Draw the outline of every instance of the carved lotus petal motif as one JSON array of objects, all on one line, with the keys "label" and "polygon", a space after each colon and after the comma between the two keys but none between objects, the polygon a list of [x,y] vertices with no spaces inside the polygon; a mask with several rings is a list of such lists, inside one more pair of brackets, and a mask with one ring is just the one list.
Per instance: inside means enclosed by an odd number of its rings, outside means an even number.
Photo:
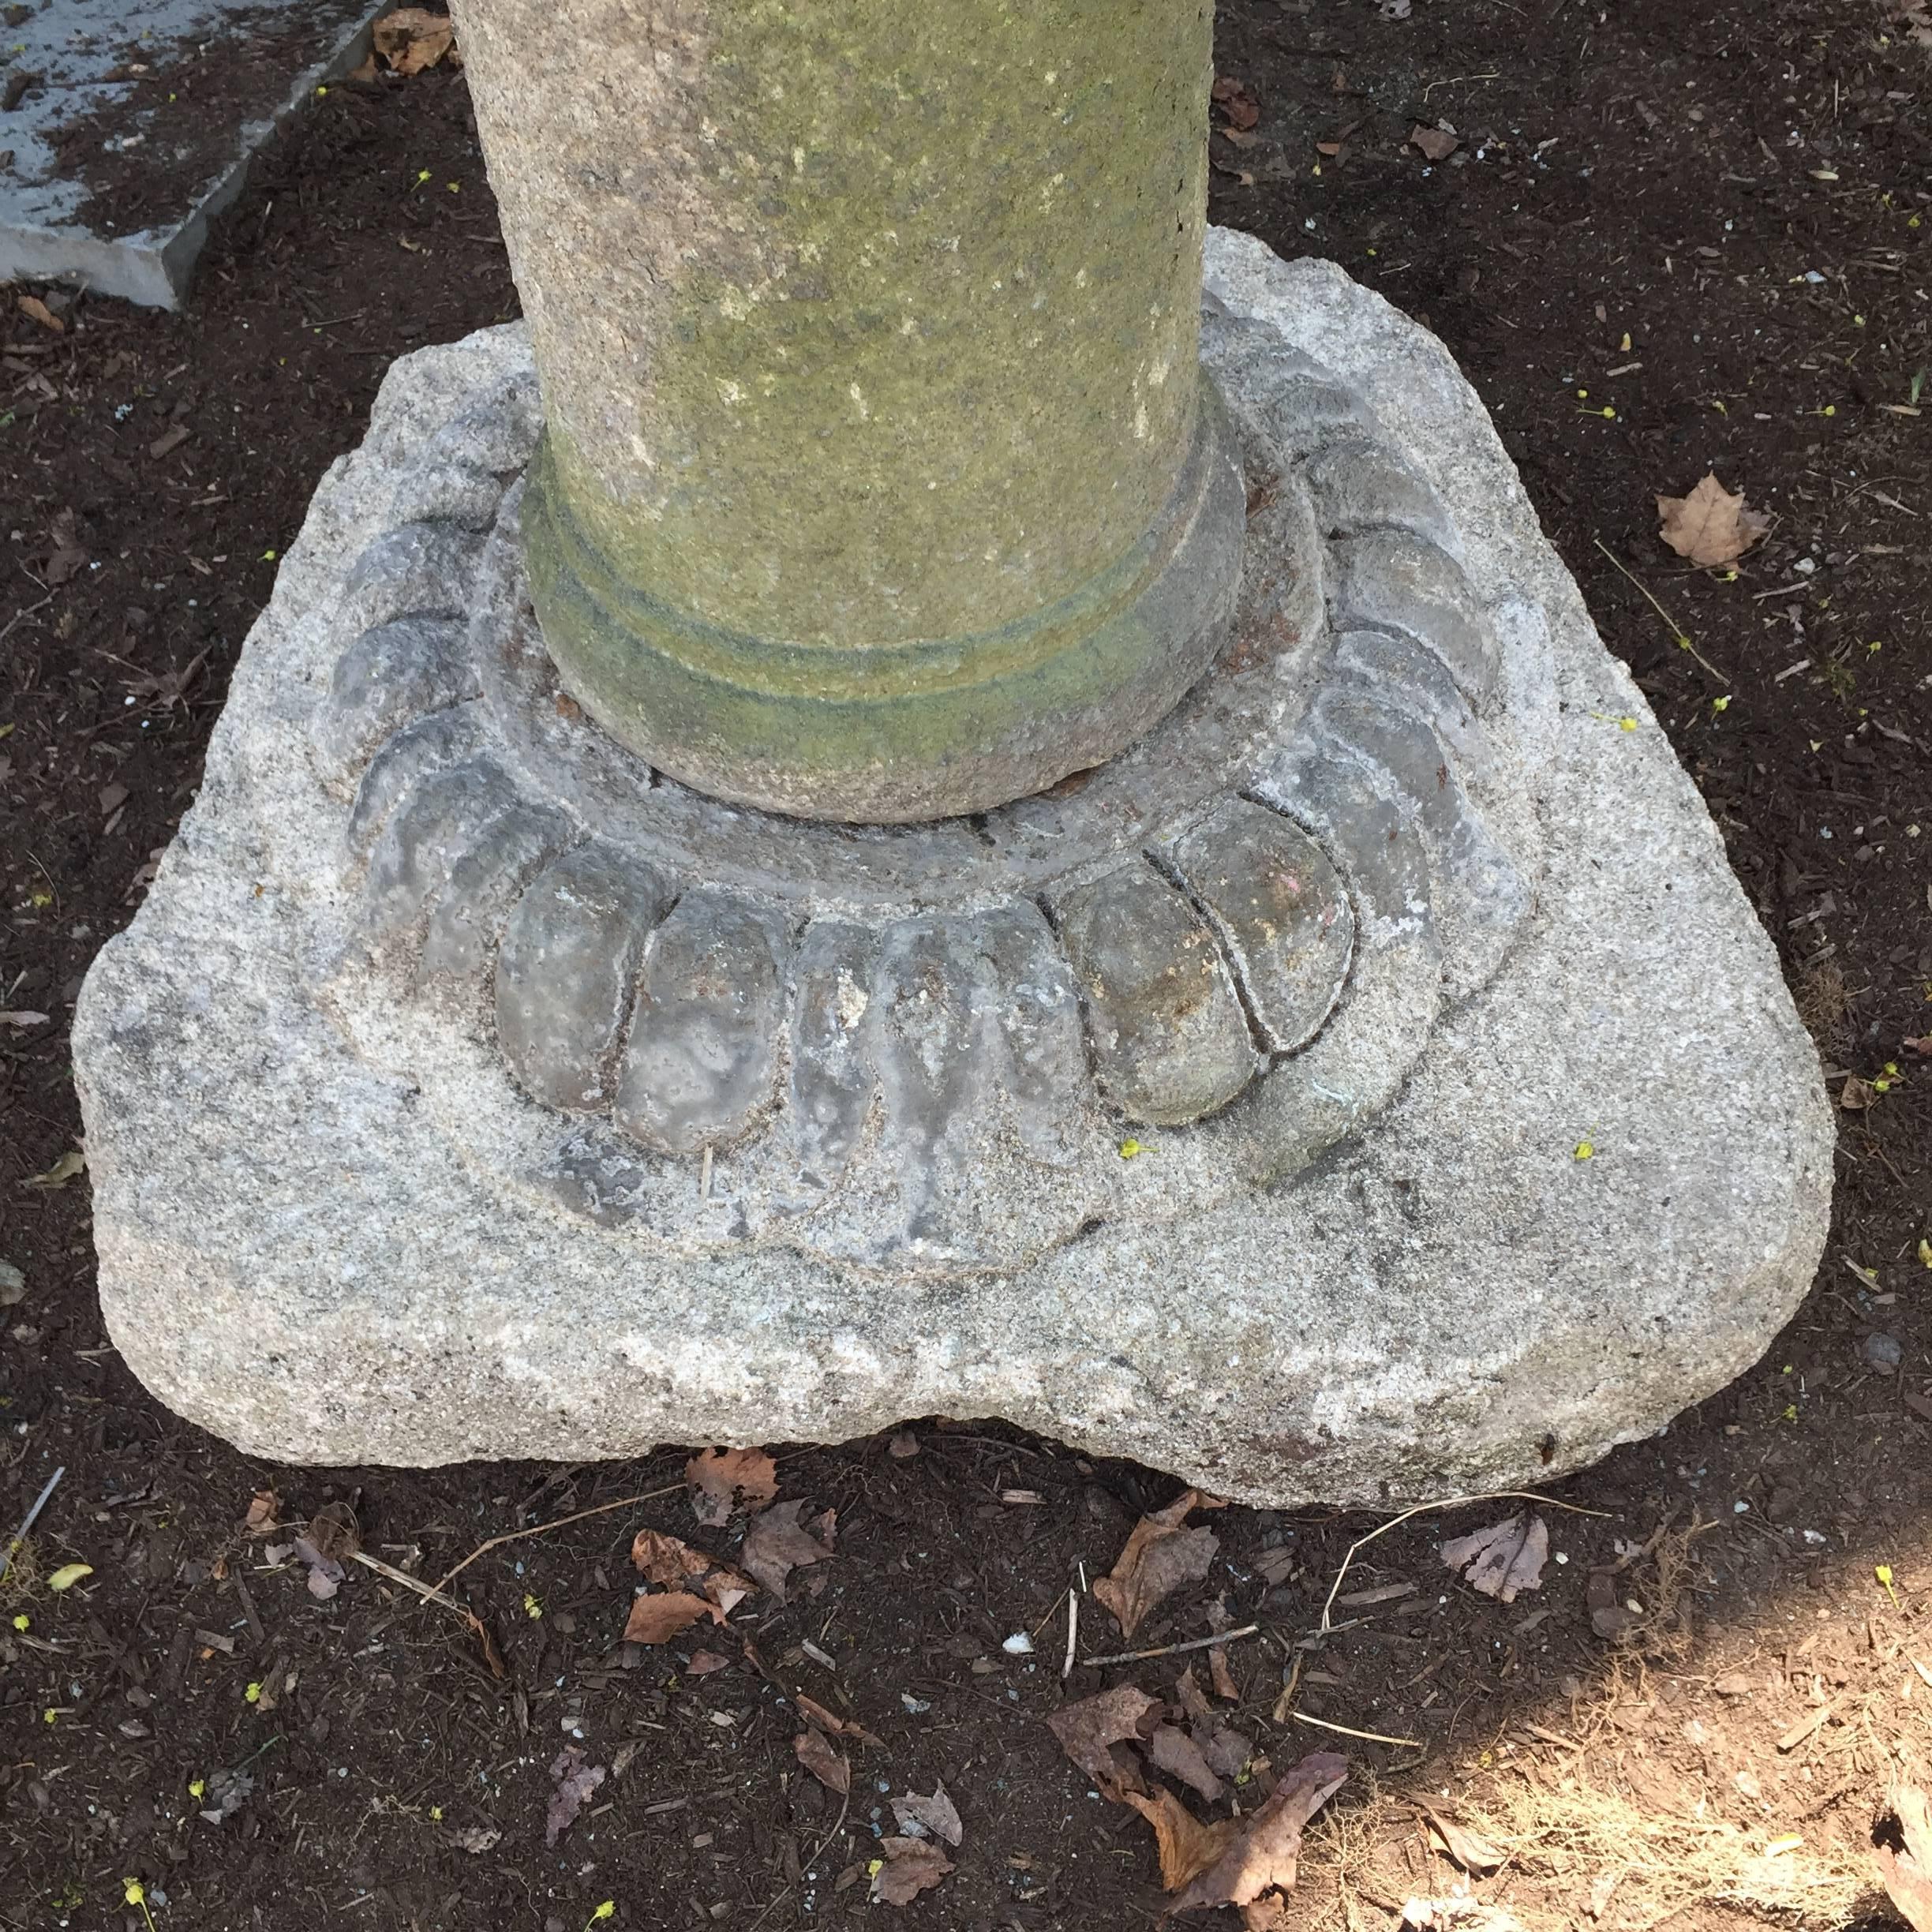
[{"label": "carved lotus petal motif", "polygon": [[[1235,642],[1226,661],[1147,739],[1092,774],[972,821],[886,829],[800,824],[721,806],[657,776],[598,731],[560,689],[530,612],[519,553],[520,470],[540,431],[534,383],[512,381],[394,459],[390,527],[369,543],[335,610],[337,644],[309,731],[318,772],[344,803],[343,864],[363,948],[337,969],[386,974],[454,1065],[493,1063],[556,1123],[549,1142],[478,1155],[525,1166],[531,1188],[584,1214],[630,1219],[686,1244],[781,1237],[847,1257],[1002,1266],[1163,1186],[1203,1199],[1291,1171],[1394,1094],[1442,1009],[1493,975],[1529,912],[1534,852],[1499,844],[1484,812],[1500,647],[1444,503],[1357,396],[1264,331],[1207,317],[1203,353],[1226,394],[1248,468],[1252,515]],[[1156,1133],[1161,1178],[1120,1159],[1129,1125]]]}]

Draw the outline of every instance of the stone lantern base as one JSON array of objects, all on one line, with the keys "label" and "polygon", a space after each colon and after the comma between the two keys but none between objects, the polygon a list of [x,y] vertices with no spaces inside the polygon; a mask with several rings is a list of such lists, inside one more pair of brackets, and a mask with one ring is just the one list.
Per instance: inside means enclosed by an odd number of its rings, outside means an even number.
[{"label": "stone lantern base", "polygon": [[1145,740],[1102,768],[993,813],[920,827],[812,825],[722,804],[668,782],[601,733],[560,688],[530,613],[519,533],[522,477],[541,425],[525,337],[508,328],[405,358],[387,380],[364,447],[331,469],[238,668],[200,796],[134,924],[97,960],[74,1024],[107,1322],[131,1366],[166,1402],[255,1454],[313,1463],[633,1456],[659,1443],[839,1439],[926,1412],[998,1417],[1260,1503],[1420,1498],[1548,1478],[1652,1429],[1748,1365],[1805,1291],[1825,1236],[1833,1130],[1814,1053],[1701,801],[1624,670],[1605,652],[1476,399],[1435,339],[1327,264],[1284,264],[1249,237],[1210,236],[1204,350],[1241,452],[1208,487],[1245,490],[1249,513],[1234,642],[1220,664]]}]

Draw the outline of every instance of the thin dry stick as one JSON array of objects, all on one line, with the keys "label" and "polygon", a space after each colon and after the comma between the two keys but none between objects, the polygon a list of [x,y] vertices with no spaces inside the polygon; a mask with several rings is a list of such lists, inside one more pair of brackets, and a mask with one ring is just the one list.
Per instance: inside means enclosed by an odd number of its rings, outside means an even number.
[{"label": "thin dry stick", "polygon": [[631,1507],[680,1492],[687,1486],[681,1482],[590,1508],[546,1523],[504,1533],[485,1541],[461,1561],[433,1587],[438,1591],[445,1590],[456,1575],[491,1550],[524,1537],[540,1535],[593,1516]]},{"label": "thin dry stick", "polygon": [[1368,1544],[1420,1515],[1469,1504],[1506,1500],[1525,1500],[1588,1517],[1605,1518],[1610,1513],[1585,1508],[1530,1492],[1499,1492],[1479,1495],[1458,1496],[1417,1505],[1372,1530],[1350,1546],[1325,1601],[1318,1634],[1326,1634],[1333,1629],[1331,1614],[1342,1582],[1357,1554]]},{"label": "thin dry stick", "polygon": [[804,1862],[805,1868],[809,1870],[811,1867],[837,1837],[844,1822],[849,1807],[849,1790],[841,1795],[841,1803],[839,1812],[832,1828]]},{"label": "thin dry stick", "polygon": [[1697,650],[1690,636],[1643,583],[1598,539],[1593,540],[1610,563],[1638,590],[1669,627],[1675,643],[1693,656],[1694,659],[1723,685],[1729,686],[1731,680]]},{"label": "thin dry stick", "polygon": [[1357,1729],[1316,1717],[1297,1709],[1288,1713],[1294,1720],[1357,1739],[1392,1746],[1420,1749],[1423,1747],[1422,1741],[1408,1738],[1394,1736]]},{"label": "thin dry stick", "polygon": [[4,1551],[0,1551],[0,1577],[4,1577],[15,1553],[24,1542],[41,1511],[65,1473],[65,1466],[58,1466],[49,1477],[27,1513]]},{"label": "thin dry stick", "polygon": [[438,1589],[362,1551],[351,1552],[352,1559],[394,1583],[405,1586],[427,1600],[436,1602],[467,1617],[470,1614],[465,1606],[441,1593]]},{"label": "thin dry stick", "polygon": [[1145,1660],[1221,1646],[1235,1640],[1256,1634],[1260,1627],[1253,1623],[1206,1637],[1140,1650],[1081,1660],[1086,1667],[1097,1667]]}]

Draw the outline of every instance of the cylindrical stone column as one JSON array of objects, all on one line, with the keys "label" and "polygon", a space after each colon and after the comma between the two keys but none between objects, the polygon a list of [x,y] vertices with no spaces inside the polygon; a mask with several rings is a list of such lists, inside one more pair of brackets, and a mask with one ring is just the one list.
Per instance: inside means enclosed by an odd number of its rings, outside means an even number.
[{"label": "cylindrical stone column", "polygon": [[1103,760],[1162,716],[1212,659],[1233,605],[1243,505],[1225,420],[1196,364],[1211,0],[455,0],[456,22],[515,274],[531,328],[548,426],[522,511],[533,597],[564,684],[606,730],[670,776],[720,796],[809,817],[893,821],[988,808]]}]

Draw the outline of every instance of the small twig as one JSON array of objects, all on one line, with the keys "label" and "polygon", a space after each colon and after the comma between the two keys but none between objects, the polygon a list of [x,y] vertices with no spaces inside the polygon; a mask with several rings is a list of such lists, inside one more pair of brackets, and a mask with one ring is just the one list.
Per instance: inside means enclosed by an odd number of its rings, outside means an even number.
[{"label": "small twig", "polygon": [[1424,1747],[1422,1741],[1410,1738],[1395,1736],[1357,1729],[1316,1717],[1297,1709],[1287,1713],[1294,1720],[1344,1735],[1391,1746],[1420,1749]]},{"label": "small twig", "polygon": [[844,1824],[849,1807],[849,1792],[841,1795],[841,1803],[839,1812],[830,1830],[804,1862],[804,1868],[809,1870],[837,1836]]},{"label": "small twig", "polygon": [[777,1908],[791,1896],[792,1887],[788,1885],[773,1898],[747,1929],[747,1932],[758,1932],[758,1929]]},{"label": "small twig", "polygon": [[466,1607],[435,1587],[359,1549],[350,1552],[354,1559],[388,1580],[407,1588],[429,1601],[436,1602],[466,1617],[471,1614]]},{"label": "small twig", "polygon": [[1614,554],[1599,538],[1593,540],[1610,563],[1634,586],[1669,627],[1674,642],[1722,684],[1728,687],[1732,680],[1698,651],[1690,636],[1644,584]]},{"label": "small twig", "polygon": [[1064,1683],[1069,1677],[1074,1664],[1077,1639],[1077,1616],[1078,1593],[1070,1589],[1068,1593],[1068,1625],[1065,1655],[1061,1675]]},{"label": "small twig", "polygon": [[38,1516],[65,1474],[65,1466],[58,1466],[47,1480],[4,1551],[0,1551],[0,1578],[4,1578],[16,1552],[25,1540]]},{"label": "small twig", "polygon": [[1062,1598],[1056,1598],[1046,1613],[1031,1629],[1028,1634],[1036,1640],[1046,1626],[1057,1616],[1061,1600],[1072,1593],[1069,1586],[1069,1589],[1062,1593]]},{"label": "small twig", "polygon": [[631,1507],[680,1492],[687,1486],[681,1482],[578,1511],[550,1522],[503,1533],[485,1541],[437,1582],[434,1588],[438,1593],[445,1589],[455,1576],[491,1550],[526,1537],[540,1535],[598,1515]]},{"label": "small twig", "polygon": [[1344,1578],[1357,1553],[1368,1544],[1420,1515],[1469,1504],[1507,1500],[1527,1501],[1579,1515],[1606,1518],[1611,1513],[1573,1505],[1535,1492],[1500,1492],[1480,1495],[1458,1496],[1417,1505],[1371,1530],[1350,1546],[1325,1601],[1317,1634],[1324,1634],[1333,1628],[1331,1615]]},{"label": "small twig", "polygon": [[1199,1638],[1136,1651],[1083,1659],[1084,1666],[1091,1668],[1140,1661],[1221,1646],[1235,1640],[1257,1634],[1260,1627],[1253,1623]]},{"label": "small twig", "polygon": [[44,608],[54,600],[51,593],[35,603],[17,610],[4,627],[0,627],[0,641],[3,641],[17,623],[28,616]]}]

